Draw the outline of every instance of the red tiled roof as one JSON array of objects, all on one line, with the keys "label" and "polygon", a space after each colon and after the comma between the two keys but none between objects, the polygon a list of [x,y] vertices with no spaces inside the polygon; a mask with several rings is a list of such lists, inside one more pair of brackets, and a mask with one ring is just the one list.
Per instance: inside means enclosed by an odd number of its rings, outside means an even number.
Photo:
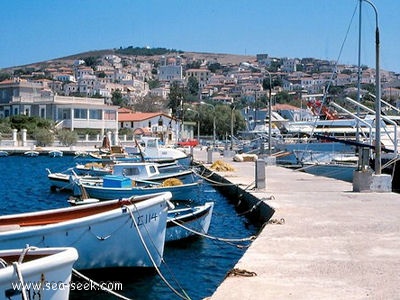
[{"label": "red tiled roof", "polygon": [[119,109],[118,117],[118,121],[121,122],[128,121],[130,122],[141,121],[153,118],[158,116],[163,115],[163,114],[159,112],[157,113],[153,113],[133,112],[134,111],[126,112],[121,112]]},{"label": "red tiled roof", "polygon": [[10,84],[15,82],[15,81],[11,79],[7,79],[5,80],[0,82],[0,84]]},{"label": "red tiled roof", "polygon": [[151,135],[152,132],[151,131],[149,128],[144,127],[142,128],[136,128],[133,133],[136,134],[147,135]]},{"label": "red tiled roof", "polygon": [[119,108],[118,111],[118,121],[121,122],[125,122],[123,121],[130,122],[134,122],[146,120],[156,117],[161,116],[165,116],[169,118],[171,118],[171,117],[163,113],[159,112],[152,113],[136,112],[127,108]]},{"label": "red tiled roof", "polygon": [[277,104],[272,106],[272,110],[298,110],[301,109],[297,107],[289,104]]},{"label": "red tiled roof", "polygon": [[122,107],[118,109],[118,113],[133,113],[135,112],[127,108]]}]

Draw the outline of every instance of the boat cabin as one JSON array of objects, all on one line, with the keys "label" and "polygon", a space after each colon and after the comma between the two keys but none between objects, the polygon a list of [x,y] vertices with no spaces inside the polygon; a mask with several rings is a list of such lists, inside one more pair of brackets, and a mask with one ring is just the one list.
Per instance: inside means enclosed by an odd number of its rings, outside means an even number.
[{"label": "boat cabin", "polygon": [[114,165],[113,170],[113,175],[128,177],[132,179],[146,179],[161,175],[160,174],[160,173],[157,165],[152,163],[119,163]]}]

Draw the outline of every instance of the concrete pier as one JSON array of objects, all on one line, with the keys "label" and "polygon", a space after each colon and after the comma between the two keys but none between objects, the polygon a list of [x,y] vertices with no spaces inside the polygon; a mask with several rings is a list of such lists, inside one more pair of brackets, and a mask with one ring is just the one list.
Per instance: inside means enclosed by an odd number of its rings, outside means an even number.
[{"label": "concrete pier", "polygon": [[[247,190],[274,209],[275,213],[240,260],[214,293],[208,299],[216,300],[235,299],[386,299],[399,299],[400,265],[400,195],[394,193],[354,192],[351,183],[312,175],[273,165],[266,165],[266,189]],[[255,162],[234,162],[231,158],[213,157],[224,160],[236,169],[232,172],[216,172],[216,174],[239,186],[250,186],[254,182]],[[206,152],[194,151],[194,159],[201,162],[206,162]]]}]

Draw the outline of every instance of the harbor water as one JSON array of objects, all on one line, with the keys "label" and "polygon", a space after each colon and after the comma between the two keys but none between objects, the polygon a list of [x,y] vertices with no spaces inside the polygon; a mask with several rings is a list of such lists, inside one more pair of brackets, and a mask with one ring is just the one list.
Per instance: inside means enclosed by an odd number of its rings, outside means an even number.
[{"label": "harbor water", "polygon": [[[122,289],[116,292],[128,298],[135,299],[178,299],[183,298],[177,294],[185,295],[186,299],[203,299],[211,295],[223,280],[229,270],[233,268],[248,246],[250,242],[236,242],[222,241],[215,238],[230,239],[245,239],[256,234],[258,229],[249,222],[245,217],[238,214],[230,201],[220,193],[210,183],[204,182],[200,202],[214,201],[215,205],[211,225],[208,233],[210,237],[201,237],[170,245],[166,245],[164,252],[164,260],[160,268],[161,276],[154,271],[148,272],[138,269],[125,268],[116,272],[100,271],[91,275],[98,281],[111,283],[116,281]],[[54,172],[61,172],[75,165],[78,161],[72,156],[66,156],[58,158],[52,158],[47,156],[29,157],[13,155],[0,158],[0,165],[2,169],[0,176],[0,188],[1,192],[0,203],[2,214],[10,214],[70,206],[67,200],[70,195],[65,192],[57,192],[51,191],[46,168]],[[69,299],[118,299],[114,296],[102,291],[84,291],[72,290]],[[73,276],[72,281],[79,279]],[[125,243],[121,241],[121,248]],[[94,252],[102,249],[93,249]],[[173,292],[174,288],[179,293]]]}]

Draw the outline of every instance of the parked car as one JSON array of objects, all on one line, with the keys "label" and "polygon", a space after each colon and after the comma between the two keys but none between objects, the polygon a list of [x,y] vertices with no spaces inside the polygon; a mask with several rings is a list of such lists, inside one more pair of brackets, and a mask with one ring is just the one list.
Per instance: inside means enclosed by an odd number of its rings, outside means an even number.
[{"label": "parked car", "polygon": [[178,147],[194,147],[198,145],[199,143],[197,139],[184,139],[186,140],[179,141],[177,144]]}]

